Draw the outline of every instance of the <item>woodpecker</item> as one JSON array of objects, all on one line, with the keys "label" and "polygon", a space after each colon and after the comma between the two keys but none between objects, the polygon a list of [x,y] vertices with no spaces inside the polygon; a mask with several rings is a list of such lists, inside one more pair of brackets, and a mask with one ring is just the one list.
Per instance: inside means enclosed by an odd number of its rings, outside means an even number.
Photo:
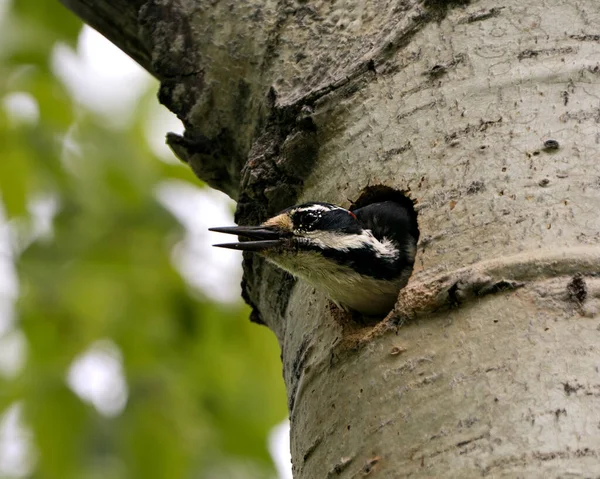
[{"label": "woodpecker", "polygon": [[258,226],[210,227],[210,231],[237,235],[249,241],[213,245],[219,247],[258,253],[274,264],[322,291],[336,304],[346,310],[351,309],[366,315],[384,315],[394,307],[399,290],[406,285],[413,268],[419,234],[415,217],[402,205],[391,200],[371,204],[352,211],[329,203],[313,202],[297,205],[284,210]]}]

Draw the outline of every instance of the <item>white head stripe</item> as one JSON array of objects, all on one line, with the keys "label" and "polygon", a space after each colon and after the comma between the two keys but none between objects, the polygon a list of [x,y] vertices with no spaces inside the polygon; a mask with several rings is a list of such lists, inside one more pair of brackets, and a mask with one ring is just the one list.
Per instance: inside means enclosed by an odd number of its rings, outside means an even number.
[{"label": "white head stripe", "polygon": [[312,205],[293,209],[292,212],[296,212],[300,211],[305,212],[309,211],[320,212],[325,212],[335,210],[343,210],[348,211],[344,209],[344,208],[333,205],[326,205],[314,204]]},{"label": "white head stripe", "polygon": [[392,242],[386,239],[380,242],[372,234],[370,230],[363,230],[362,234],[353,234],[351,235],[325,231],[315,231],[307,232],[305,236],[312,242],[317,245],[324,248],[329,248],[344,251],[369,246],[375,250],[377,256],[392,258],[398,255],[399,252]]}]

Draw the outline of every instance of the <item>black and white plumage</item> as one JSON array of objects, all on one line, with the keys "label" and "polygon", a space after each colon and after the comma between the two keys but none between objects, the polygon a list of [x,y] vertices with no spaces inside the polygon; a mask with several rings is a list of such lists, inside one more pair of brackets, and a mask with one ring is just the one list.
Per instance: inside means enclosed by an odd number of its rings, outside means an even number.
[{"label": "black and white plumage", "polygon": [[282,211],[259,226],[221,227],[210,229],[217,232],[235,234],[251,240],[233,243],[219,244],[215,246],[259,253],[271,262],[322,291],[339,306],[369,315],[380,315],[389,312],[393,307],[400,289],[405,286],[412,271],[416,252],[416,246],[419,234],[414,213],[408,211],[406,207],[394,201],[384,201],[370,204],[352,211],[327,203],[312,202],[294,206]]}]

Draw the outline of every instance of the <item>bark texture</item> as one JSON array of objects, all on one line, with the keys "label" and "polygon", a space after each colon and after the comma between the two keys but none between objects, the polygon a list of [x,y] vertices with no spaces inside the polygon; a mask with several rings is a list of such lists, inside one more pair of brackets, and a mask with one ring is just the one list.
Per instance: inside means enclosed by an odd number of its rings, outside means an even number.
[{"label": "bark texture", "polygon": [[[471,1],[236,1],[150,0],[138,2],[135,45],[148,54],[151,70],[161,81],[160,99],[186,123],[186,134],[168,137],[173,149],[200,177],[238,200],[237,221],[250,224],[300,200],[321,200],[349,206],[369,187],[383,185],[405,192],[416,204],[421,235],[415,273],[391,314],[377,326],[362,326],[330,306],[322,295],[254,257],[246,258],[244,295],[254,308],[253,319],[268,324],[280,341],[289,402],[294,473],[297,478],[340,477],[541,477],[591,477],[600,475],[600,215],[600,126],[600,3],[596,0]],[[107,11],[94,2],[91,17]],[[76,10],[83,1],[64,0]]]}]

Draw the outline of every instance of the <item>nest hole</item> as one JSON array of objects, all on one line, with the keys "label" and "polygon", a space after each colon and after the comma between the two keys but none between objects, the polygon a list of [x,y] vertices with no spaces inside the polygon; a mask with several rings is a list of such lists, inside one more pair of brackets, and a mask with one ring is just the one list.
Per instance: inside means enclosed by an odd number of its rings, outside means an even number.
[{"label": "nest hole", "polygon": [[418,225],[417,211],[415,209],[416,200],[411,199],[408,191],[400,190],[384,185],[374,185],[364,188],[357,199],[351,203],[349,210],[352,211],[371,204],[389,201],[397,203],[404,207],[407,211],[411,221],[412,233],[418,241],[420,233]]}]

